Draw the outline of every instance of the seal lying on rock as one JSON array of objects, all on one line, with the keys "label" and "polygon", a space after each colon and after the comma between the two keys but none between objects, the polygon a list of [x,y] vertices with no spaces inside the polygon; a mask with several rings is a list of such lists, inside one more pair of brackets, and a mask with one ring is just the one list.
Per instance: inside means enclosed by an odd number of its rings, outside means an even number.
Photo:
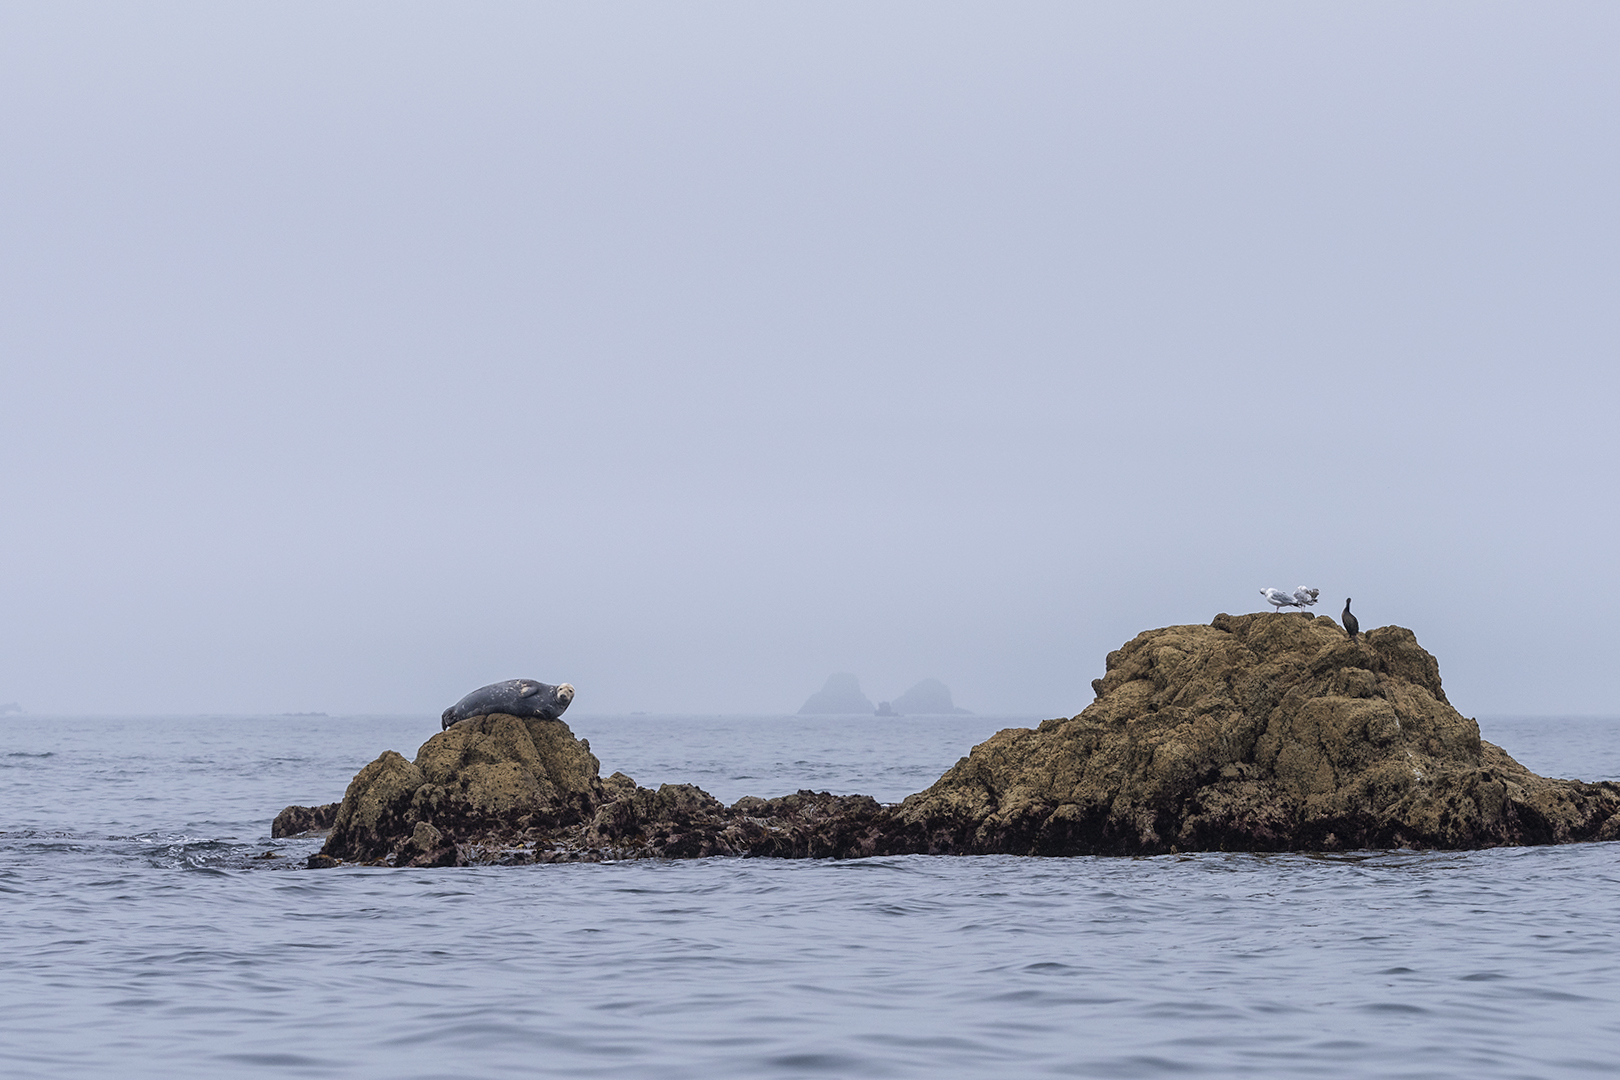
[{"label": "seal lying on rock", "polygon": [[442,730],[473,717],[498,713],[523,718],[557,719],[568,707],[574,696],[574,687],[566,683],[555,686],[528,679],[516,679],[487,685],[468,694],[442,714]]}]

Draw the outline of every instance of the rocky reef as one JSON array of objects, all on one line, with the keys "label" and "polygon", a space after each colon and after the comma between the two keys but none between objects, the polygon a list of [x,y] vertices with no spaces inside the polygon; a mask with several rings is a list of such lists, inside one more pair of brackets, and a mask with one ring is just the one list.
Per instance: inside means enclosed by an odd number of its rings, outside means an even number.
[{"label": "rocky reef", "polygon": [[[620,772],[603,779],[591,749],[560,720],[491,715],[464,721],[427,740],[413,762],[390,750],[362,769],[338,804],[316,866],[348,862],[408,866],[706,856],[855,857],[884,854],[1147,854],[1201,850],[1277,851],[1407,847],[1456,849],[1620,838],[1620,784],[1542,779],[1490,743],[1446,701],[1435,659],[1403,627],[1382,627],[1352,641],[1332,620],[1303,614],[1257,614],[1147,631],[1108,656],[1105,676],[1092,684],[1097,699],[1078,716],[996,733],[923,791],[888,807],[867,796],[804,792],[775,799],[745,798],[728,807],[691,784],[643,788]],[[289,807],[276,821],[288,830],[331,808]]]}]

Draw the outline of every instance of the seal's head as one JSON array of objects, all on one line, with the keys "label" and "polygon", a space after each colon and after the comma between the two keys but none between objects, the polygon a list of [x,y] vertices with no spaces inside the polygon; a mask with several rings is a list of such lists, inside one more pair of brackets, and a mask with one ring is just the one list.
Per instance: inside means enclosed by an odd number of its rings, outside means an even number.
[{"label": "seal's head", "polygon": [[573,699],[575,691],[572,685],[566,683],[554,686],[527,680],[519,682],[518,699],[508,711],[520,716],[548,719],[556,719],[568,708]]},{"label": "seal's head", "polygon": [[564,683],[556,687],[555,696],[557,704],[555,716],[560,716],[562,712],[566,710],[574,698],[575,690],[571,684]]}]

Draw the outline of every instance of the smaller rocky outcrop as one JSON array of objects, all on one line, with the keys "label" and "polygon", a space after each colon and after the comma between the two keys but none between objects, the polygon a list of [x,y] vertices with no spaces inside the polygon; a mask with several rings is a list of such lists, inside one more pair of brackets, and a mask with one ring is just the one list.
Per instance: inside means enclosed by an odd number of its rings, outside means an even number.
[{"label": "smaller rocky outcrop", "polygon": [[[376,865],[423,866],[745,855],[808,857],[842,855],[862,847],[883,808],[869,796],[841,796],[805,791],[774,799],[746,797],[729,807],[691,784],[643,788],[621,772],[602,779],[587,740],[576,739],[563,721],[496,714],[464,720],[426,741],[414,761],[388,750],[358,772],[338,805],[324,847],[308,864],[315,869],[353,862]],[[277,822],[302,823],[312,808],[288,807]]]},{"label": "smaller rocky outcrop", "polygon": [[873,704],[862,691],[856,675],[847,673],[836,673],[829,676],[821,691],[811,695],[799,711],[799,715],[871,715],[875,712]]},{"label": "smaller rocky outcrop", "polygon": [[272,824],[271,835],[274,839],[325,832],[332,827],[341,803],[330,803],[318,806],[288,806],[277,815]]}]

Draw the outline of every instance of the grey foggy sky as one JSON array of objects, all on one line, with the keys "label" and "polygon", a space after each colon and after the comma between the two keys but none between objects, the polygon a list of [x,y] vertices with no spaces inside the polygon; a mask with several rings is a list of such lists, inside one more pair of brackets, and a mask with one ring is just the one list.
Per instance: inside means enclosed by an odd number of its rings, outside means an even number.
[{"label": "grey foggy sky", "polygon": [[1620,9],[1608,4],[453,5],[261,4],[0,6],[0,697],[36,712],[294,711],[435,713],[478,684],[521,675],[576,684],[576,711],[790,712],[833,671],[855,671],[874,700],[936,675],[976,711],[1068,715],[1088,703],[1105,654],[1142,629],[1261,609],[1260,586],[1317,585],[1332,616],[1351,595],[1364,627],[1402,623],[1439,657],[1450,697],[1465,714],[1615,712],[1616,514]]}]

